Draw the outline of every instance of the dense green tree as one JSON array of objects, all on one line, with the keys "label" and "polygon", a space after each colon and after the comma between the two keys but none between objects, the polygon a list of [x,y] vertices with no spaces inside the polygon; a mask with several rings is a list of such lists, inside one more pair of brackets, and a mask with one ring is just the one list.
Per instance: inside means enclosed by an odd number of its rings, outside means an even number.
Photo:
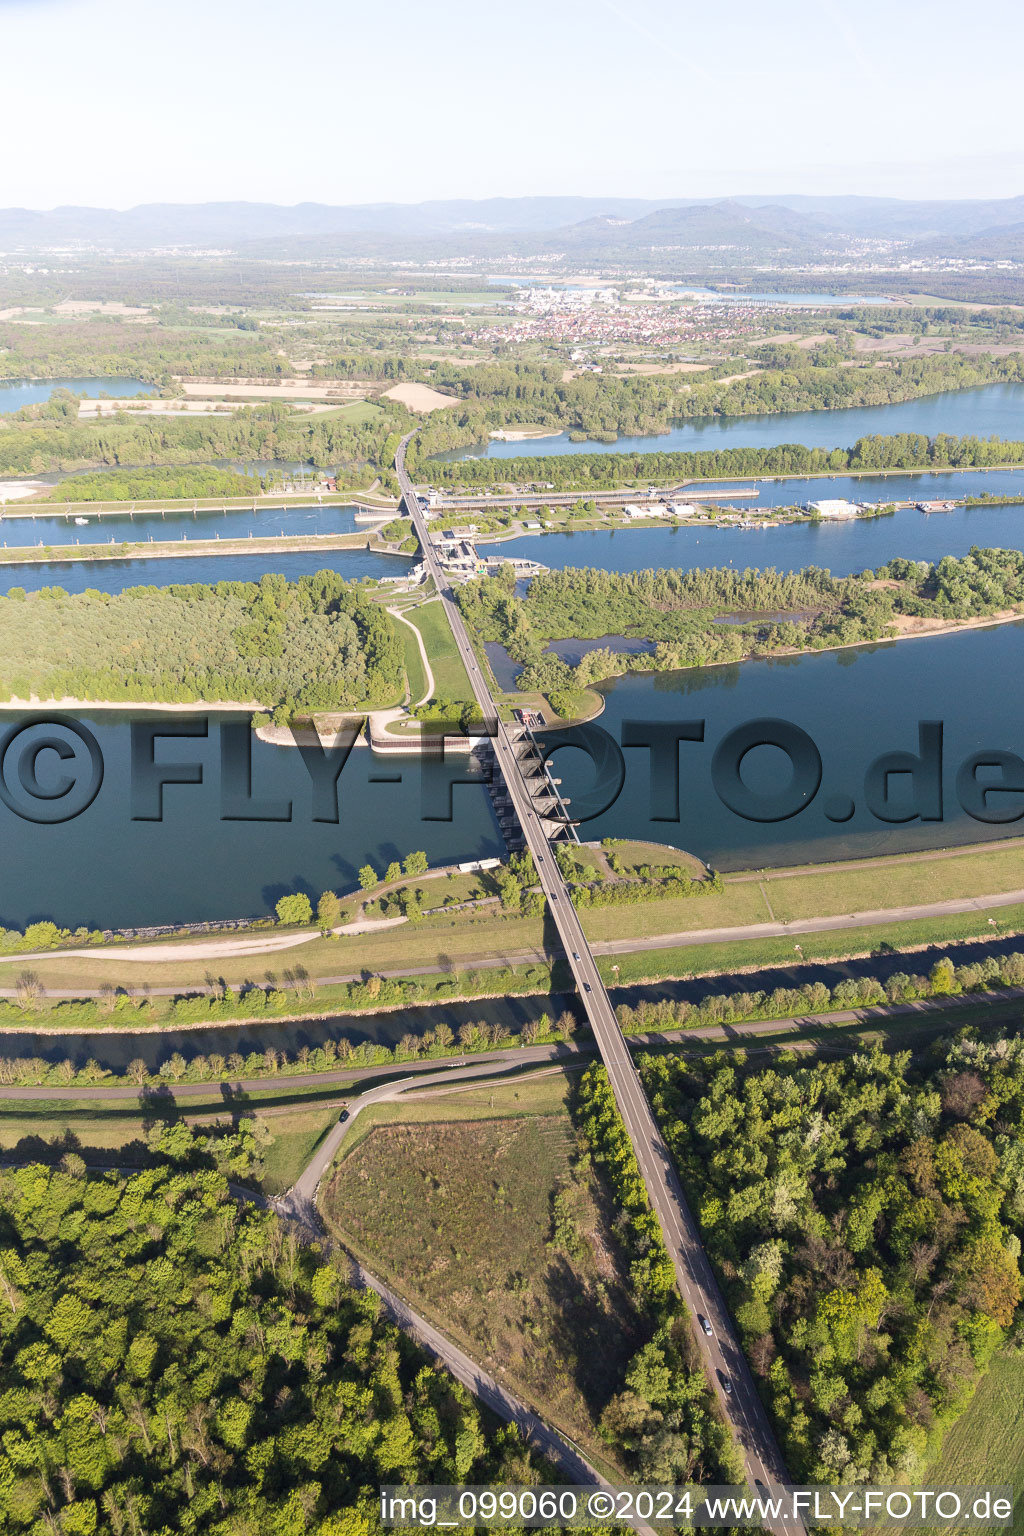
[{"label": "dense green tree", "polygon": [[276,904],[277,919],[283,925],[310,925],[313,918],[313,911],[309,897],[303,893],[293,893],[281,897]]},{"label": "dense green tree", "polygon": [[326,891],[321,894],[317,904],[317,923],[322,933],[328,933],[339,924],[341,912],[341,901],[334,891]]}]

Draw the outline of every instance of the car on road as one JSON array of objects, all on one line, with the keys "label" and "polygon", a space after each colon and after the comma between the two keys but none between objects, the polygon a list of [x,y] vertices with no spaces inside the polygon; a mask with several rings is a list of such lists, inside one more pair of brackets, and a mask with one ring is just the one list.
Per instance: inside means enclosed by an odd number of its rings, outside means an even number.
[{"label": "car on road", "polygon": [[573,951],[573,959],[578,962],[580,961],[580,953]]},{"label": "car on road", "polygon": [[346,1121],[349,1117],[349,1109],[342,1109],[337,1122],[340,1124]]},{"label": "car on road", "polygon": [[709,1337],[714,1337],[713,1327],[707,1317],[698,1313],[698,1319],[704,1333]]},{"label": "car on road", "polygon": [[592,989],[590,984],[584,981],[584,991],[589,994]]},{"label": "car on road", "polygon": [[717,1374],[722,1388],[726,1395],[731,1396],[733,1391],[731,1380],[724,1372],[718,1370]]}]

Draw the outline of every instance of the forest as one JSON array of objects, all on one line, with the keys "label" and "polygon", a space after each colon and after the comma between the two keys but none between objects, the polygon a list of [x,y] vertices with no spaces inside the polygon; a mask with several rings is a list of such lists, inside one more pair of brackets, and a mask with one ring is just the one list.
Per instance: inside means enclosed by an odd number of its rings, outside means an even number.
[{"label": "forest", "polygon": [[182,1125],[153,1132],[163,1165],[140,1172],[91,1173],[73,1152],[56,1169],[37,1165],[0,1171],[0,1526],[5,1532],[60,1532],[64,1536],[140,1536],[144,1533],[249,1533],[253,1536],[368,1536],[379,1529],[375,1511],[380,1483],[537,1482],[535,1463],[513,1429],[495,1426],[465,1389],[434,1365],[384,1317],[375,1294],[353,1289],[344,1256],[304,1243],[273,1214],[234,1201],[227,1180],[246,1176],[258,1155],[253,1123],[242,1119],[233,1135],[217,1139],[193,1133]]},{"label": "forest", "polygon": [[943,1433],[964,1409],[981,1372],[1012,1330],[1023,1290],[1018,1260],[1024,1223],[1024,1040],[1017,1034],[994,1039],[964,1030],[913,1060],[909,1052],[891,1055],[876,1046],[840,1061],[802,1063],[789,1051],[767,1069],[721,1051],[700,1061],[667,1056],[644,1057],[641,1070],[684,1182],[796,1482],[918,1480]]},{"label": "forest", "polygon": [[253,702],[273,708],[285,719],[296,709],[335,709],[392,702],[402,694],[404,650],[390,617],[359,588],[328,569],[290,583],[281,575],[265,574],[259,583],[222,582],[212,586],[131,587],[115,595],[92,590],[73,596],[54,586],[28,595],[16,587],[0,600],[0,691],[2,697],[130,702]]},{"label": "forest", "polygon": [[171,375],[280,377],[294,373],[272,338],[233,327],[229,318],[219,318],[220,333],[212,333],[198,324],[204,317],[187,313],[187,328],[129,324],[100,319],[50,325],[0,324],[0,379],[131,377],[158,385],[171,383]]},{"label": "forest", "polygon": [[[495,576],[478,578],[460,587],[456,596],[467,623],[484,641],[498,641],[523,668],[516,686],[556,696],[625,671],[668,670],[708,665],[795,649],[817,650],[883,639],[895,633],[893,622],[899,615],[959,621],[1024,605],[1024,554],[1015,550],[973,549],[964,558],[944,557],[935,565],[898,558],[877,570],[839,579],[814,566],[790,573],[747,568],[665,569],[629,573],[568,568],[543,572],[532,579],[525,596],[517,596],[511,567]],[[544,647],[552,639],[595,639],[605,636],[639,637],[656,643],[651,653],[624,654],[605,647],[587,653],[574,669]]]},{"label": "forest", "polygon": [[573,1115],[585,1153],[608,1184],[619,1215],[614,1228],[628,1266],[630,1296],[649,1336],[626,1370],[622,1391],[611,1398],[602,1412],[601,1427],[641,1481],[674,1484],[742,1481],[742,1463],[715,1406],[675,1281],[674,1270],[656,1217],[650,1208],[644,1183],[603,1065],[589,1066],[573,1099]]},{"label": "forest", "polygon": [[210,466],[184,465],[179,467],[157,467],[135,470],[120,470],[78,475],[63,481],[38,499],[57,502],[154,500],[163,499],[257,496],[262,492],[263,484],[260,478]]},{"label": "forest", "polygon": [[340,484],[359,486],[393,465],[395,434],[408,429],[409,416],[397,402],[383,401],[383,415],[364,425],[353,424],[343,415],[298,416],[288,405],[270,402],[211,417],[156,417],[125,411],[98,421],[78,421],[75,399],[63,390],[52,401],[0,417],[0,475],[31,474],[75,469],[190,465],[200,463],[265,460],[308,462],[318,468],[340,467]]}]

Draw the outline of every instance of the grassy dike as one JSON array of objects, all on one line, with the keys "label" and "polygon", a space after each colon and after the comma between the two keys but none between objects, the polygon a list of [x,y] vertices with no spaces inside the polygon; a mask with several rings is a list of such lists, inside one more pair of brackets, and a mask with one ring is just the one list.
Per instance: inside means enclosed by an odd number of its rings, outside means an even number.
[{"label": "grassy dike", "polygon": [[[1024,906],[1011,898],[1024,889],[1024,838],[994,844],[908,854],[851,863],[729,874],[720,893],[587,908],[580,915],[609,982],[617,964],[621,980],[712,974],[727,970],[793,962],[796,942],[807,959],[867,954],[884,942],[899,947],[1024,931]],[[330,985],[365,973],[418,975],[419,987],[441,986],[440,997],[497,991],[483,966],[509,966],[516,976],[547,965],[547,932],[544,917],[505,913],[489,905],[451,913],[444,911],[374,933],[336,938],[313,937],[290,950],[215,957],[216,975],[230,985],[267,984],[268,971],[287,987],[287,973],[302,973],[317,986],[316,1004],[324,1002]],[[162,952],[181,950],[181,956],[151,964],[121,959],[116,944],[73,956],[56,949],[8,956],[0,966],[0,987],[13,988],[18,972],[28,968],[45,988],[96,990],[105,985],[207,991],[212,955],[195,951],[196,939],[189,936],[154,941]],[[943,900],[970,900],[1006,892],[1007,902],[995,909],[809,933],[798,932],[800,920],[919,906]],[[737,936],[724,941],[644,949],[644,944],[672,936],[736,929],[772,922],[794,923],[794,939]],[[424,909],[465,894],[458,883],[409,878],[405,886],[418,892]],[[678,863],[680,853],[645,844],[650,862]],[[346,897],[340,921],[348,922],[360,914],[359,897]],[[635,950],[601,956],[600,945],[636,940]],[[610,854],[631,854],[625,868],[635,867],[637,844],[609,849]],[[479,989],[462,987],[470,972],[478,972]],[[582,878],[593,879],[596,860],[592,854]],[[132,951],[142,953],[146,945],[132,942]]]}]

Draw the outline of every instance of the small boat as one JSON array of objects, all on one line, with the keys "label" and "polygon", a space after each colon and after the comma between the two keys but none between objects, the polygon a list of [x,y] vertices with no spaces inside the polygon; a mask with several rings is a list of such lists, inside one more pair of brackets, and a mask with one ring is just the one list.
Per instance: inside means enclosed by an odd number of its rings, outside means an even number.
[{"label": "small boat", "polygon": [[76,526],[83,526],[88,525],[89,519],[85,517],[75,517],[74,521]]}]

